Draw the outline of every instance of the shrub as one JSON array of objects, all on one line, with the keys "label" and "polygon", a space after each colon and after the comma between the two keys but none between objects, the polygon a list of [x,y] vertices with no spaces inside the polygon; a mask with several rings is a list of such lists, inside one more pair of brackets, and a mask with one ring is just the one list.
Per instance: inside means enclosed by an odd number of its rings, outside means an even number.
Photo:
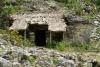
[{"label": "shrub", "polygon": [[78,42],[77,43],[69,41],[65,41],[67,42],[63,41],[58,43],[57,42],[55,49],[59,50],[60,51],[89,51],[90,50],[92,45],[90,44],[92,43],[85,43],[87,42],[82,43]]},{"label": "shrub", "polygon": [[[13,9],[13,6],[11,5],[7,6],[5,3],[6,0],[0,0],[0,28],[4,28],[3,29],[8,27],[10,22],[10,20],[9,22],[10,18],[9,13],[10,15]],[[2,4],[2,5],[1,6],[1,4]]]},{"label": "shrub", "polygon": [[6,39],[6,40],[11,42],[12,44],[12,45],[24,47],[25,46],[32,46],[33,44],[27,39],[18,34],[18,32],[17,31],[13,31],[5,30],[0,29],[0,34],[2,34],[4,39]]},{"label": "shrub", "polygon": [[66,49],[71,47],[71,42],[69,41],[65,41],[67,42],[63,41],[58,43],[57,44],[55,48],[56,49],[62,51],[66,50]]},{"label": "shrub", "polygon": [[66,2],[66,7],[71,10],[75,11],[77,15],[78,14],[81,15],[83,8],[83,6],[80,0],[68,0],[67,4]]},{"label": "shrub", "polygon": [[57,50],[64,51],[66,47],[66,44],[63,42],[61,42],[57,44],[56,47]]}]

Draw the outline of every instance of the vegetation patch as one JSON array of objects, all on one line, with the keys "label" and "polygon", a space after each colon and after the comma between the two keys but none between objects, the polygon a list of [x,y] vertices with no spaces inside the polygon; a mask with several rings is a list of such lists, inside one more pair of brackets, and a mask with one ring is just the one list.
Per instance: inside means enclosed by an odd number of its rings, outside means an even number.
[{"label": "vegetation patch", "polygon": [[8,41],[10,41],[12,45],[24,47],[27,46],[33,46],[33,44],[27,39],[18,34],[18,32],[16,31],[8,30],[4,30],[0,29],[0,34],[4,36],[2,37]]}]

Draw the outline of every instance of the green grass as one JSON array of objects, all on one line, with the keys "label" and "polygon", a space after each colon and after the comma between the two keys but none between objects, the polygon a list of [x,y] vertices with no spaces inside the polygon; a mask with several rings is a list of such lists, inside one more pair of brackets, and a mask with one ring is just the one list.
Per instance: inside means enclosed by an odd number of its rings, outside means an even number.
[{"label": "green grass", "polygon": [[53,50],[54,49],[55,49],[59,51],[70,52],[100,52],[100,46],[99,48],[100,45],[98,47],[97,48],[95,44],[99,44],[100,42],[94,42],[96,43],[89,42],[91,43],[84,43],[86,42],[82,43],[75,43],[68,41],[64,42],[66,41],[64,41],[60,42],[56,43],[56,44],[55,48],[54,46],[53,44],[52,47],[54,47]]},{"label": "green grass", "polygon": [[70,47],[70,42],[65,42],[64,41],[57,43],[57,44],[55,48],[58,50],[62,51],[66,50],[66,47]]},{"label": "green grass", "polygon": [[82,16],[82,18],[89,21],[95,19],[96,17],[96,15],[90,14]]}]

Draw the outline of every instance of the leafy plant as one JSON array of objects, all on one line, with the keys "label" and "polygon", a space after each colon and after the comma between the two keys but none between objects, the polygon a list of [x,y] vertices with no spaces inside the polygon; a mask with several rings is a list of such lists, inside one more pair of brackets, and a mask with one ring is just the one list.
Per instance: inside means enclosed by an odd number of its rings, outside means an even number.
[{"label": "leafy plant", "polygon": [[56,44],[56,49],[62,51],[64,51],[66,47],[66,44],[62,42],[60,42],[57,46]]},{"label": "leafy plant", "polygon": [[55,48],[58,50],[62,51],[66,50],[67,46],[68,48],[71,47],[71,42],[69,41],[64,42],[66,41],[61,41],[63,42],[59,42],[56,46]]},{"label": "leafy plant", "polygon": [[25,46],[32,46],[33,45],[29,40],[25,38],[25,39],[20,35],[19,35],[17,31],[13,31],[9,30],[11,31],[7,30],[4,30],[0,29],[0,34],[2,34],[3,35],[5,39],[7,39],[8,42],[9,40],[12,44],[13,45],[24,47]]},{"label": "leafy plant", "polygon": [[75,13],[81,15],[82,14],[83,6],[80,0],[68,0],[67,4],[66,2],[66,7],[72,11],[73,11],[77,12]]}]

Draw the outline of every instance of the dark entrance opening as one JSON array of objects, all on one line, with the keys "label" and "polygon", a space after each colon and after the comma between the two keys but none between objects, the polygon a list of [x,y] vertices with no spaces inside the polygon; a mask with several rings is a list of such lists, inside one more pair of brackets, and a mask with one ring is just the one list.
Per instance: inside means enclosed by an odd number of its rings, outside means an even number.
[{"label": "dark entrance opening", "polygon": [[28,29],[31,31],[29,32],[34,34],[29,36],[32,37],[34,36],[35,37],[30,39],[33,40],[36,46],[46,46],[46,38],[47,38],[46,34],[48,30],[48,25],[42,25],[34,24],[30,24]]},{"label": "dark entrance opening", "polygon": [[36,31],[35,32],[35,44],[38,46],[45,46],[46,44],[46,30],[38,30]]}]

